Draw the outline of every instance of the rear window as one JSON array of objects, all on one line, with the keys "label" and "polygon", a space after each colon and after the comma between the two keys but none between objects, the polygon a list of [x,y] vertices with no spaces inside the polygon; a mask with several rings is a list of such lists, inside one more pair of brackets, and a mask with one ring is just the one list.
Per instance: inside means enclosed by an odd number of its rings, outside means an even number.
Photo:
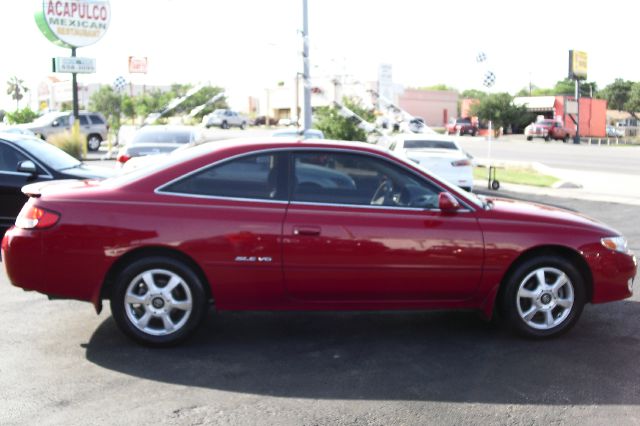
[{"label": "rear window", "polygon": [[161,143],[174,144],[187,144],[195,139],[192,135],[192,131],[181,131],[158,129],[159,130],[147,131],[140,131],[135,134],[131,142],[132,144],[145,143],[156,143],[163,144]]},{"label": "rear window", "polygon": [[460,118],[456,120],[456,123],[461,124],[470,124],[471,122],[469,118]]},{"label": "rear window", "polygon": [[420,140],[409,140],[404,142],[404,149],[445,149],[456,150],[457,148],[453,142],[447,141]]}]

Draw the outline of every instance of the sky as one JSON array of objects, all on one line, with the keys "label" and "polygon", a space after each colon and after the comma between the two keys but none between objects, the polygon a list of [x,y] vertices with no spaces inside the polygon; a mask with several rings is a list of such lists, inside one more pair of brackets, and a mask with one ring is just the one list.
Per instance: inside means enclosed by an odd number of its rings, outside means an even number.
[{"label": "sky", "polygon": [[[380,63],[392,64],[393,81],[408,88],[444,84],[459,89],[483,89],[483,74],[491,70],[497,77],[491,92],[508,91],[512,93],[532,83],[539,87],[550,87],[567,75],[569,49],[588,52],[588,78],[603,87],[617,78],[640,81],[640,56],[635,45],[640,2],[615,0],[592,2],[569,0],[557,1],[539,0],[535,2],[486,0],[482,1],[354,0],[308,0],[311,77],[344,75],[346,80],[375,81]],[[137,84],[208,83],[225,88],[233,104],[244,106],[249,95],[259,96],[280,81],[292,81],[302,69],[301,50],[302,0],[111,0],[111,23],[104,37],[91,46],[78,49],[77,56],[96,58],[97,73],[79,75],[79,82],[112,84],[119,75]],[[0,4],[9,9],[0,28],[0,109],[13,110],[16,104],[6,94],[6,81],[13,76],[23,79],[32,92],[33,105],[39,82],[51,74],[51,57],[70,56],[70,50],[58,47],[46,39],[35,25],[34,14],[43,2],[36,0],[3,0]],[[127,61],[131,55],[148,57],[148,74],[128,74]],[[485,52],[487,60],[480,65],[475,60],[479,52]]]}]

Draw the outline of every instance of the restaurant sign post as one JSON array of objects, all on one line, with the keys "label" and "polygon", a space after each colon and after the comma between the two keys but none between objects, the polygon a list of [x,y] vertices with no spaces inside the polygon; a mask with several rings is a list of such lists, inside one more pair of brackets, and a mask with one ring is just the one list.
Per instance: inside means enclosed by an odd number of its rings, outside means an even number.
[{"label": "restaurant sign post", "polygon": [[[95,43],[101,39],[108,29],[111,17],[110,4],[108,0],[43,0],[35,13],[35,20],[38,27],[44,36],[56,45],[71,49],[71,58],[76,58],[76,48],[88,46]],[[72,75],[72,83],[74,126],[74,131],[79,131],[77,84],[76,73],[81,71],[76,67],[71,66],[67,68]],[[54,63],[63,64],[63,58],[53,58]],[[82,62],[92,62],[87,58],[83,58],[81,62],[66,62],[78,64]],[[66,72],[61,69],[56,72]],[[95,61],[93,67],[95,71]]]}]

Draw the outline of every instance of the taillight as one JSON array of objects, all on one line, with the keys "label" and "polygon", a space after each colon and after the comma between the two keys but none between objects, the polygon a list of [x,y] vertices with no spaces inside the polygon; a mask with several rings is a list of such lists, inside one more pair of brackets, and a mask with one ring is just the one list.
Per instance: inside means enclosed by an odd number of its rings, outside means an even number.
[{"label": "taillight", "polygon": [[15,223],[16,227],[24,229],[43,229],[48,228],[56,224],[60,218],[60,214],[34,206],[30,204],[26,204],[21,211],[17,218]]},{"label": "taillight", "polygon": [[455,167],[467,166],[471,166],[471,161],[467,159],[464,159],[460,160],[454,161],[450,164]]},{"label": "taillight", "polygon": [[117,159],[118,162],[123,164],[127,162],[131,157],[125,154],[120,154]]}]

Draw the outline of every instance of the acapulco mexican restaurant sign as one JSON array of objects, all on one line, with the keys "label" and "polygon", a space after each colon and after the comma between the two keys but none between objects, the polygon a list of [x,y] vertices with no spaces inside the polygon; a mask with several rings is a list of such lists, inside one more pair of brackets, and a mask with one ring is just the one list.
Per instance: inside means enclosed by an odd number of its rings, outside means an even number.
[{"label": "acapulco mexican restaurant sign", "polygon": [[37,25],[41,31],[50,41],[62,47],[82,47],[90,45],[98,41],[108,29],[111,15],[109,0],[42,0],[42,9],[37,11],[35,16]]}]

